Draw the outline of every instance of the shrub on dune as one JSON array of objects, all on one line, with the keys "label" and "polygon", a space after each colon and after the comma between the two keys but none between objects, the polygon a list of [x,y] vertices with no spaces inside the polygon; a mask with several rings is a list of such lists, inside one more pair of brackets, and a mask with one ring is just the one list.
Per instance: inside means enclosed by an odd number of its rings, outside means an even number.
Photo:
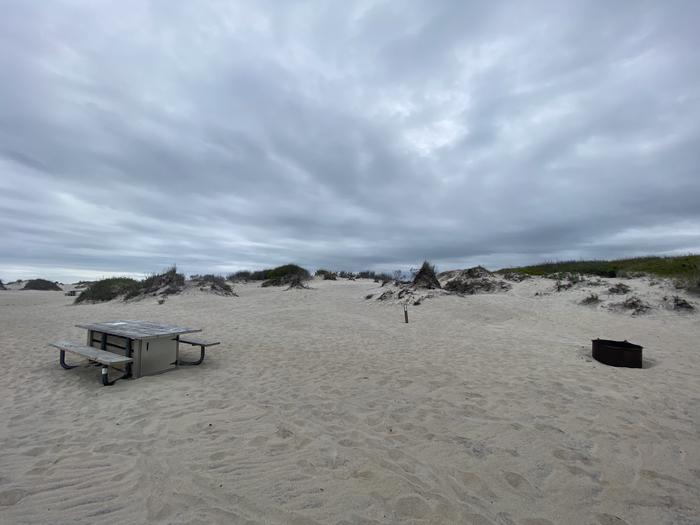
[{"label": "shrub on dune", "polygon": [[177,272],[177,267],[173,266],[161,273],[153,274],[148,277],[139,283],[139,288],[127,295],[126,299],[140,295],[159,293],[166,295],[170,294],[177,293],[183,289],[185,284],[185,278],[183,274]]},{"label": "shrub on dune", "polygon": [[288,290],[293,289],[306,289],[310,288],[305,284],[306,279],[301,275],[297,274],[292,276],[286,284],[288,285],[286,289]]},{"label": "shrub on dune", "polygon": [[627,285],[623,283],[619,282],[613,286],[608,289],[609,294],[620,294],[620,295],[629,293],[632,289]]},{"label": "shrub on dune", "polygon": [[205,290],[204,286],[208,286],[211,292],[221,295],[235,295],[231,287],[223,276],[210,274],[198,276],[194,276],[191,278],[199,284],[202,290]]},{"label": "shrub on dune", "polygon": [[44,279],[34,279],[27,281],[22,290],[30,290],[53,291],[60,291],[62,290],[58,284]]},{"label": "shrub on dune", "polygon": [[461,294],[472,295],[483,293],[493,293],[502,291],[506,291],[510,289],[510,285],[504,281],[500,281],[493,279],[481,278],[483,279],[455,279],[448,281],[443,289]]},{"label": "shrub on dune", "polygon": [[684,289],[691,293],[696,295],[700,295],[700,270],[693,270],[695,271],[690,271],[684,276],[678,279],[676,279],[675,284],[678,289]]},{"label": "shrub on dune", "polygon": [[690,302],[683,298],[679,296],[674,296],[670,298],[668,297],[663,298],[664,302],[672,309],[676,311],[682,311],[691,312],[695,310],[695,308]]},{"label": "shrub on dune", "polygon": [[628,298],[618,306],[620,306],[625,309],[632,310],[634,314],[640,314],[646,312],[652,307],[646,303],[636,296],[633,296]]},{"label": "shrub on dune", "polygon": [[436,289],[442,289],[441,285],[436,276],[435,266],[430,264],[428,261],[424,261],[421,267],[416,274],[413,280],[412,285],[417,288]]},{"label": "shrub on dune", "polygon": [[230,281],[236,282],[237,281],[246,281],[251,280],[251,271],[243,270],[228,275],[227,278]]},{"label": "shrub on dune", "polygon": [[175,265],[161,273],[154,274],[141,281],[123,277],[115,277],[89,283],[76,299],[74,303],[91,302],[105,302],[122,296],[126,300],[151,295],[168,295],[178,293],[184,289],[185,283],[184,274],[178,273]]},{"label": "shrub on dune", "polygon": [[493,274],[482,267],[478,266],[470,269],[445,272],[439,274],[445,283],[443,287],[445,290],[464,295],[472,295],[484,293],[494,293],[508,291],[512,286],[505,281],[500,280]]},{"label": "shrub on dune", "polygon": [[250,272],[250,277],[249,275],[250,280],[257,281],[264,281],[268,279],[270,274],[273,270],[271,269],[265,269],[261,270]]},{"label": "shrub on dune", "polygon": [[591,294],[584,298],[581,302],[582,305],[594,305],[600,303],[600,300],[598,295],[594,293],[591,293]]},{"label": "shrub on dune", "polygon": [[309,280],[311,277],[310,273],[306,269],[294,264],[288,264],[269,270],[267,270],[266,279],[262,284],[263,287],[275,286],[292,285],[297,286],[305,281]]},{"label": "shrub on dune", "polygon": [[124,277],[114,277],[92,282],[86,287],[75,300],[76,304],[87,302],[103,302],[111,300],[121,296],[125,296],[130,294],[139,288],[139,282],[133,279]]}]

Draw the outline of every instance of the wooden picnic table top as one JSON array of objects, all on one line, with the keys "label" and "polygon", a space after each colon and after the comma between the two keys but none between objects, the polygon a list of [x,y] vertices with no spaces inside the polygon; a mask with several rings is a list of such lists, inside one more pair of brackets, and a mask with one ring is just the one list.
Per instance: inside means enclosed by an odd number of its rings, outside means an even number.
[{"label": "wooden picnic table top", "polygon": [[139,340],[152,339],[169,336],[174,336],[203,331],[200,329],[195,329],[146,321],[134,320],[118,320],[116,321],[106,321],[102,322],[76,325],[76,327],[122,337]]}]

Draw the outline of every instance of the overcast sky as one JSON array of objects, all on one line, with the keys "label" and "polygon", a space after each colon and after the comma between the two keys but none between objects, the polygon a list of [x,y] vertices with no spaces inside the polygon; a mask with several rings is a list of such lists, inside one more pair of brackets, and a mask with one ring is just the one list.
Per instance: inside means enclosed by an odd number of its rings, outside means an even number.
[{"label": "overcast sky", "polygon": [[684,1],[386,1],[270,2],[196,1],[0,0],[0,278],[6,280],[38,276],[61,280],[155,271],[175,262],[185,273],[223,272],[296,262],[314,268],[387,270],[416,266],[426,257],[443,269],[483,264],[492,268],[552,259],[700,252],[700,1]]}]

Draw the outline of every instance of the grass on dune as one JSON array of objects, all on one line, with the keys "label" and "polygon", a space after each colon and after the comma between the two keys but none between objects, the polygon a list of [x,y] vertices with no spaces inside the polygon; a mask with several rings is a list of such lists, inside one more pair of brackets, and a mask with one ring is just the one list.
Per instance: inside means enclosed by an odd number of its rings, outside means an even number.
[{"label": "grass on dune", "polygon": [[516,272],[539,276],[563,272],[596,275],[603,277],[623,277],[630,274],[641,273],[655,275],[661,277],[681,277],[700,272],[700,255],[686,255],[674,257],[664,257],[654,256],[612,260],[578,260],[554,262],[548,262],[527,266],[502,269],[498,272]]},{"label": "grass on dune", "polygon": [[96,281],[88,285],[75,300],[77,304],[85,302],[100,302],[109,301],[118,297],[127,295],[133,293],[139,289],[139,282],[131,278],[119,277],[114,277]]},{"label": "grass on dune", "polygon": [[121,296],[125,299],[131,299],[142,295],[159,293],[163,295],[180,291],[185,283],[184,275],[177,272],[177,268],[174,266],[162,272],[153,274],[140,281],[123,277],[114,277],[92,282],[85,288],[75,300],[76,304],[87,302],[100,302],[109,301]]},{"label": "grass on dune", "polygon": [[627,277],[642,274],[652,275],[657,277],[674,279],[679,287],[695,293],[700,293],[700,255],[688,255],[668,257],[652,256],[612,260],[587,260],[551,262],[547,262],[535,265],[501,269],[498,273],[513,272],[536,276],[543,276],[555,274],[573,274],[577,273],[605,277]]}]

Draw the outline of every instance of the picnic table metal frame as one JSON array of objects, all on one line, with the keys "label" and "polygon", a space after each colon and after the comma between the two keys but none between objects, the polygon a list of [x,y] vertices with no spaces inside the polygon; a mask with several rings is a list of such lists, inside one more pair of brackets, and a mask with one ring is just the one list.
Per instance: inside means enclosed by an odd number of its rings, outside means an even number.
[{"label": "picnic table metal frame", "polygon": [[188,344],[192,346],[200,346],[200,358],[195,361],[184,361],[180,359],[178,354],[178,365],[187,365],[196,366],[200,365],[204,361],[206,348],[212,346],[218,345],[221,343],[218,341],[208,341],[199,339],[183,338],[178,338],[178,347],[179,349],[179,344],[183,343]]}]

